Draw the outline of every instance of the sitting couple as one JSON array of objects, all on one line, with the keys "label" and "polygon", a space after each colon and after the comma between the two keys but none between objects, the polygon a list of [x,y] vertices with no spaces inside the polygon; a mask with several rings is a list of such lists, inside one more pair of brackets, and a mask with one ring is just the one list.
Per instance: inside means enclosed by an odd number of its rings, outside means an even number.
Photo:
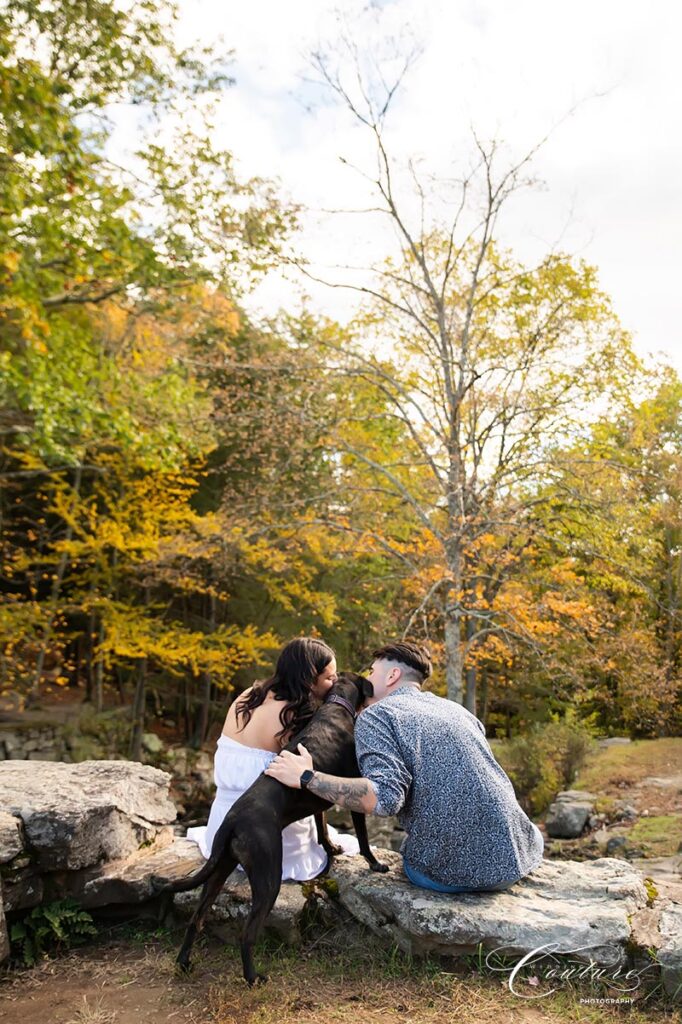
[{"label": "sitting couple", "polygon": [[[230,706],[215,757],[216,796],[206,828],[188,829],[187,837],[196,841],[207,858],[216,832],[232,804],[263,771],[287,786],[298,788],[303,771],[314,770],[307,789],[347,810],[382,816],[396,815],[406,834],[400,850],[406,877],[417,886],[447,893],[505,889],[538,867],[543,857],[543,835],[518,804],[511,782],[491,752],[482,723],[463,706],[420,689],[432,671],[429,655],[421,645],[394,641],[375,651],[369,677],[375,693],[360,709],[355,727],[356,756],[362,777],[350,780],[315,771],[310,754],[299,744],[299,754],[280,750],[309,719],[336,679],[335,653],[321,640],[298,637],[282,648],[273,677],[247,691]],[[283,879],[308,880],[323,872],[328,858],[318,842],[312,815],[283,829]],[[350,854],[360,853],[356,838],[329,828],[331,842]]]}]

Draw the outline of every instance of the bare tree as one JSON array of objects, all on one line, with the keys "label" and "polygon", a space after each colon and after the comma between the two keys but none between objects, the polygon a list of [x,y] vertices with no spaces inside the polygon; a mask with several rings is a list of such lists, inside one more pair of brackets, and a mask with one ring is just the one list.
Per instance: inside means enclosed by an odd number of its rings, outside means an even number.
[{"label": "bare tree", "polygon": [[528,169],[544,138],[521,158],[504,166],[499,142],[486,143],[474,133],[470,169],[456,183],[427,181],[417,173],[414,160],[401,166],[390,152],[386,120],[416,53],[411,50],[388,81],[378,63],[368,64],[347,39],[344,58],[319,52],[312,57],[317,74],[371,139],[376,164],[371,174],[358,168],[372,196],[362,215],[386,217],[394,230],[399,256],[367,268],[336,265],[336,273],[317,271],[300,259],[296,264],[311,280],[357,292],[363,301],[351,332],[354,342],[318,341],[327,349],[330,367],[370,382],[390,412],[406,426],[413,450],[381,459],[370,443],[339,437],[339,447],[375,473],[376,484],[405,503],[436,546],[442,571],[430,584],[405,626],[409,632],[427,608],[436,606],[442,615],[448,696],[475,711],[476,693],[475,670],[469,670],[464,694],[465,662],[474,647],[491,634],[534,642],[508,610],[503,615],[494,609],[494,596],[505,580],[505,563],[486,567],[476,559],[481,537],[492,534],[517,552],[542,528],[535,512],[548,501],[546,484],[561,445],[576,438],[596,409],[637,366],[626,335],[620,330],[605,295],[598,291],[593,268],[551,249],[535,267],[524,267],[497,243],[499,214],[517,191],[533,183]]}]

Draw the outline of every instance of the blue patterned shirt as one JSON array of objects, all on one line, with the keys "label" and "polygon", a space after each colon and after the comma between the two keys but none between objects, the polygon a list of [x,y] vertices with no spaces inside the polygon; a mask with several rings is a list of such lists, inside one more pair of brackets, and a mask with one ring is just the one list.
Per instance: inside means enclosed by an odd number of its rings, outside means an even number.
[{"label": "blue patterned shirt", "polygon": [[376,815],[395,815],[407,834],[400,851],[410,865],[441,884],[490,887],[522,878],[542,863],[544,844],[542,833],[519,806],[511,781],[493,755],[482,723],[460,704],[408,685],[402,687],[360,712],[355,727],[356,752],[361,775],[371,781],[377,796]]}]

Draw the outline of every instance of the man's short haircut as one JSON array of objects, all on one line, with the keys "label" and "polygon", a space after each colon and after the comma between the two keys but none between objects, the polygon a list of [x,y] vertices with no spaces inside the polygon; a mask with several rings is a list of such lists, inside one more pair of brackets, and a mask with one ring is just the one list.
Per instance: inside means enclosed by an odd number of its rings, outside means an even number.
[{"label": "man's short haircut", "polygon": [[413,671],[405,674],[417,679],[421,683],[430,676],[432,669],[430,651],[423,645],[407,641],[396,641],[389,643],[374,651],[371,657],[376,660],[389,660],[398,662]]}]

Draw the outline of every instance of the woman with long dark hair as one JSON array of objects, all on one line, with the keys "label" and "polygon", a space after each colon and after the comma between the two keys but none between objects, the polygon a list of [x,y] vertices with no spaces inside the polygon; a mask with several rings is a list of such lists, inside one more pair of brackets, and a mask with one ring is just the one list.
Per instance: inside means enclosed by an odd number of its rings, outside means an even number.
[{"label": "woman with long dark hair", "polygon": [[[207,825],[189,829],[186,836],[198,844],[204,857],[208,859],[215,834],[232,804],[255,780],[296,733],[309,721],[336,678],[336,660],[333,650],[318,638],[298,637],[288,642],[280,652],[273,675],[249,688],[231,704],[217,746],[214,764],[215,796]],[[283,852],[283,879],[308,880],[317,876],[326,867],[327,855],[318,842],[314,816],[309,816],[286,827],[282,832]],[[329,826],[330,839],[352,855],[360,852],[356,837],[339,833]]]}]

